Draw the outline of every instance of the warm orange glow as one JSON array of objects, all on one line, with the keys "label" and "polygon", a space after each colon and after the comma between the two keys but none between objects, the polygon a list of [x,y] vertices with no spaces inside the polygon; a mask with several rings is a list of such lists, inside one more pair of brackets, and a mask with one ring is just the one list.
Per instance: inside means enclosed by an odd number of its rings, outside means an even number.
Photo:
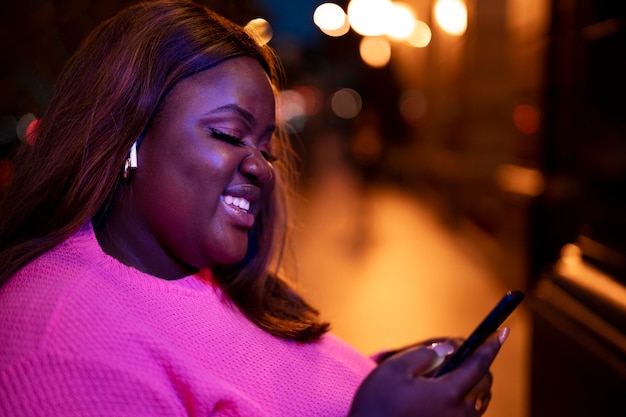
[{"label": "warm orange glow", "polygon": [[595,268],[587,263],[583,260],[581,248],[575,244],[569,243],[564,246],[561,251],[561,257],[556,266],[558,273],[575,282],[587,291],[598,295],[600,299],[605,299],[622,309],[626,309],[626,291],[623,286],[600,270]]},{"label": "warm orange glow", "polygon": [[399,108],[400,114],[406,123],[414,125],[425,115],[427,108],[427,102],[425,97],[421,92],[414,90],[410,90],[403,94],[401,99]]},{"label": "warm orange glow", "polygon": [[518,130],[520,130],[522,133],[529,134],[535,133],[539,127],[539,115],[536,109],[529,105],[524,104],[516,106],[513,113],[513,117],[514,123]]},{"label": "warm orange glow", "polygon": [[354,157],[360,162],[366,164],[376,162],[381,156],[383,149],[383,139],[373,127],[364,127],[355,136],[351,147]]},{"label": "warm orange glow", "polygon": [[538,170],[530,168],[509,164],[503,164],[496,169],[495,176],[495,181],[502,190],[518,194],[532,197],[540,195],[545,190],[545,181],[544,177]]},{"label": "warm orange glow", "polygon": [[369,65],[376,68],[384,67],[390,61],[391,53],[391,46],[388,40],[382,37],[363,37],[360,43],[360,55],[364,62]]}]

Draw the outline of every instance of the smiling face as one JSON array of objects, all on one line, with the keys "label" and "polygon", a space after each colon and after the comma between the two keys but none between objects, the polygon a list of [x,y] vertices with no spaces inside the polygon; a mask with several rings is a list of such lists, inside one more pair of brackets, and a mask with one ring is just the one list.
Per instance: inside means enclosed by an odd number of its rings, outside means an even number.
[{"label": "smiling face", "polygon": [[138,150],[138,167],[132,174],[130,184],[108,218],[105,233],[98,233],[98,238],[104,250],[124,263],[162,278],[178,278],[196,269],[235,263],[243,259],[248,248],[248,235],[263,204],[267,201],[275,182],[271,158],[270,144],[275,125],[275,99],[269,80],[259,63],[251,58],[240,57],[227,60],[217,66],[181,81],[169,92]]}]

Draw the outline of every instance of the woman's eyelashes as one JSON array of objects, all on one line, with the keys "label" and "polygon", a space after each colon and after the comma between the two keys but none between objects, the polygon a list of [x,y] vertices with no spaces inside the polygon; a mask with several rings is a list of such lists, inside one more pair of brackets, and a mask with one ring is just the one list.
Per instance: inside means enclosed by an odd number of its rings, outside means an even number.
[{"label": "woman's eyelashes", "polygon": [[230,144],[236,146],[246,146],[243,140],[237,137],[216,129],[214,128],[209,128],[210,133],[212,137]]},{"label": "woman's eyelashes", "polygon": [[[209,128],[211,136],[217,139],[232,145],[240,147],[243,146],[247,146],[244,140],[214,128]],[[265,160],[271,163],[276,161],[277,159],[275,156],[264,150],[259,150]]]}]

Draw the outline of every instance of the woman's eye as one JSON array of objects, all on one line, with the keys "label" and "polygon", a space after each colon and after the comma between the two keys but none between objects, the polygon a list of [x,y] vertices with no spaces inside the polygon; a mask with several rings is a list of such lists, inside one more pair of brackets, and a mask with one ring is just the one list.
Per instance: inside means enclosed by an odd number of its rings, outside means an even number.
[{"label": "woman's eye", "polygon": [[[214,128],[209,128],[211,136],[219,140],[235,146],[246,146],[246,143],[241,139],[237,137],[216,129]],[[267,151],[260,151],[265,160],[271,163],[276,161],[279,159]]]},{"label": "woman's eye", "polygon": [[216,129],[212,128],[209,128],[211,136],[217,139],[236,146],[242,146],[245,144],[243,140],[236,137],[228,134]]}]

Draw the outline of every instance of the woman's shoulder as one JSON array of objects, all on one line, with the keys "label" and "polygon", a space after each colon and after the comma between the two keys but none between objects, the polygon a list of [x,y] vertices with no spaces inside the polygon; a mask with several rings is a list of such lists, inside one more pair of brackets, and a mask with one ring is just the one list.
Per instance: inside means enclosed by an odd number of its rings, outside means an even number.
[{"label": "woman's shoulder", "polygon": [[[142,276],[140,272],[124,266],[102,252],[90,226],[86,225],[68,239],[30,262],[14,274],[0,289],[0,340],[4,341],[0,349],[0,369],[4,366],[3,361],[13,362],[36,352],[70,349],[78,349],[84,352],[96,352],[116,344],[120,329],[133,324],[133,311],[141,308],[141,301],[136,295],[141,292],[130,284],[141,280],[133,279],[133,275]],[[118,332],[110,332],[113,327]]]},{"label": "woman's shoulder", "polygon": [[81,260],[75,251],[70,251],[69,240],[35,258],[15,273],[0,289],[0,339],[4,342],[0,348],[0,370],[20,359],[29,355],[39,347],[43,341],[49,334],[51,324],[55,319],[60,308],[71,293],[76,291],[76,283],[81,277],[88,274],[87,269],[81,265]]},{"label": "woman's shoulder", "polygon": [[83,227],[71,237],[32,260],[16,272],[0,289],[0,299],[5,310],[7,301],[13,299],[20,299],[18,306],[25,306],[32,302],[43,303],[48,300],[53,300],[74,289],[77,283],[85,279],[97,270],[93,266],[98,264],[98,260],[93,258],[94,248],[88,236],[90,230]]}]

